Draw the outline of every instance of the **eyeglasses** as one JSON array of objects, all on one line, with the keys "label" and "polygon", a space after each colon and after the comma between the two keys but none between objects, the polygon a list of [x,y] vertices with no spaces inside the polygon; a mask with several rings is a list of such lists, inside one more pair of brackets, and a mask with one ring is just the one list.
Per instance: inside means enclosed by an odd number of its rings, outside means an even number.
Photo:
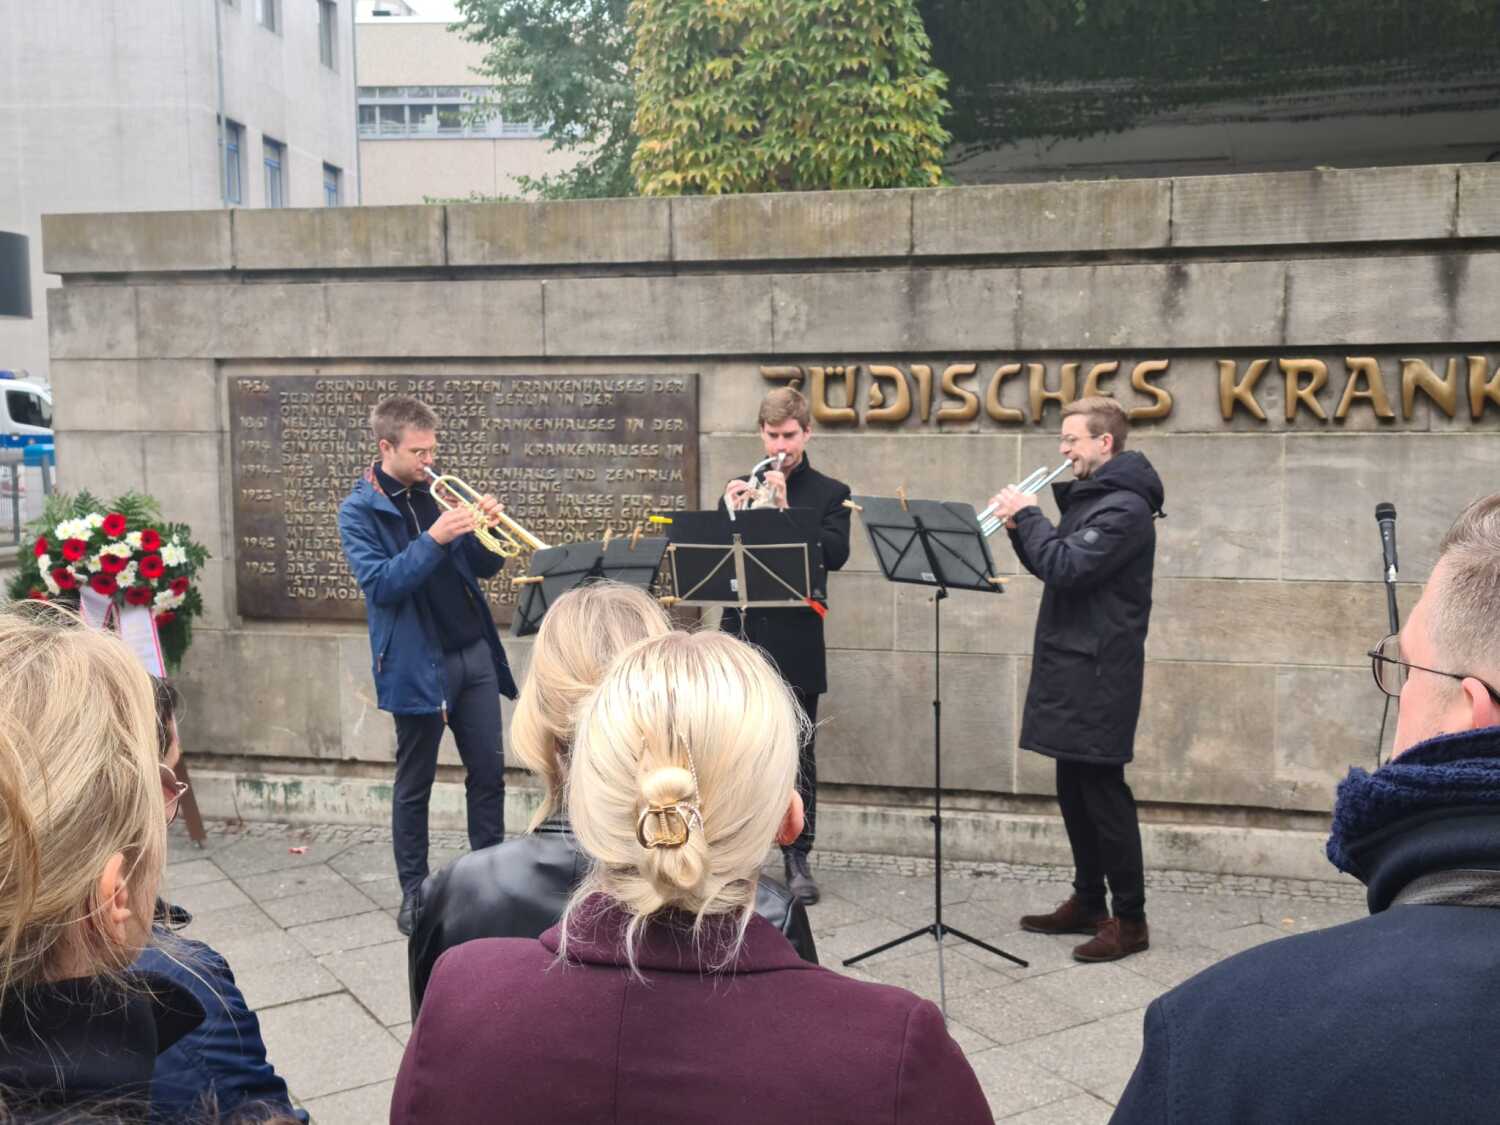
[{"label": "eyeglasses", "polygon": [[1500,691],[1479,677],[1463,674],[1442,671],[1406,662],[1400,658],[1399,634],[1391,634],[1384,638],[1376,648],[1367,653],[1372,662],[1372,672],[1377,686],[1388,696],[1399,697],[1411,670],[1418,670],[1457,680],[1474,679],[1483,685],[1496,702],[1500,704]]},{"label": "eyeglasses", "polygon": [[179,780],[172,769],[163,763],[159,763],[159,771],[165,807],[166,821],[169,825],[175,821],[179,810],[181,797],[188,791],[190,785]]}]

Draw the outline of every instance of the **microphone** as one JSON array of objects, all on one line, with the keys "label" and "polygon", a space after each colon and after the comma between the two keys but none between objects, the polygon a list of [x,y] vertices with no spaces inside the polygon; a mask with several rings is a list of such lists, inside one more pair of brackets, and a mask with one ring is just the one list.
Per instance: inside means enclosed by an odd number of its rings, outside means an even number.
[{"label": "microphone", "polygon": [[1392,584],[1396,581],[1398,570],[1397,552],[1395,530],[1396,511],[1394,505],[1389,502],[1383,502],[1376,505],[1375,514],[1381,539],[1385,568],[1385,581]]}]

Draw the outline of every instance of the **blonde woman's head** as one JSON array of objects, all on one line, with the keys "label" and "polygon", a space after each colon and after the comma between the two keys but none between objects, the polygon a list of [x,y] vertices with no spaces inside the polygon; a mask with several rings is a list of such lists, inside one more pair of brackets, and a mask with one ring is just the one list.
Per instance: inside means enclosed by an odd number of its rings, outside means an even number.
[{"label": "blonde woman's head", "polygon": [[158,764],[158,732],[151,679],[134,655],[117,637],[82,626],[76,617],[58,610],[30,611],[0,611],[0,993],[67,977],[111,974],[127,965],[149,938],[151,916],[165,858],[164,798]]},{"label": "blonde woman's head", "polygon": [[[636,644],[616,660],[579,715],[567,792],[571,819],[579,844],[597,862],[569,905],[569,913],[590,894],[600,891],[631,916],[626,945],[632,964],[642,922],[659,911],[674,910],[693,915],[695,933],[711,915],[738,915],[738,937],[726,948],[721,963],[732,961],[752,912],[759,870],[772,841],[800,830],[800,805],[794,792],[799,748],[806,722],[784,682],[759,651],[721,632],[673,633]],[[670,846],[647,846],[660,841],[686,831],[686,842]],[[668,813],[641,820],[650,810],[676,808]]]},{"label": "blonde woman's head", "polygon": [[561,807],[569,753],[580,705],[599,682],[610,663],[622,650],[644,639],[667,634],[672,624],[658,602],[640,589],[615,582],[596,582],[576,588],[560,597],[547,612],[532,651],[528,672],[514,712],[511,730],[512,749],[523,766],[541,778],[545,787],[541,804],[532,822],[533,829]]}]

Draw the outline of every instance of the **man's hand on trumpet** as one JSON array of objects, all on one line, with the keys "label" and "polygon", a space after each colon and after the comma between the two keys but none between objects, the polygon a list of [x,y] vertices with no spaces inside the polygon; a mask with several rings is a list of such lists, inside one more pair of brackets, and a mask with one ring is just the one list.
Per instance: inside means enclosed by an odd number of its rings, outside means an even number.
[{"label": "man's hand on trumpet", "polygon": [[788,505],[785,474],[778,470],[773,469],[767,471],[764,475],[765,486],[770,492],[772,500],[778,509],[786,509]]},{"label": "man's hand on trumpet", "polygon": [[1022,492],[1014,486],[1008,486],[990,499],[989,503],[995,507],[994,516],[1003,521],[1007,529],[1015,528],[1014,517],[1022,508],[1038,505],[1035,495]]},{"label": "man's hand on trumpet", "polygon": [[[427,532],[439,545],[446,545],[461,536],[475,531],[479,526],[472,509],[465,504],[443,511]],[[479,499],[477,506],[486,520],[486,526],[493,523],[496,515],[504,510],[503,504],[492,495],[486,494]]]}]

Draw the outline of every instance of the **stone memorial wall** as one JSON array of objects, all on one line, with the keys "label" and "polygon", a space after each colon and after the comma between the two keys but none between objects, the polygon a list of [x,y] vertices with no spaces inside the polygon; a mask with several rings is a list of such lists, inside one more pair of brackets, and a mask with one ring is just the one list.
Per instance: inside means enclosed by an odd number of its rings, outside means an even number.
[{"label": "stone memorial wall", "polygon": [[[1321,878],[1321,843],[1335,784],[1350,764],[1373,764],[1383,705],[1364,654],[1386,630],[1374,504],[1397,504],[1403,606],[1413,603],[1443,530],[1466,502],[1500,485],[1500,166],[1475,165],[883,192],[435,207],[51,216],[44,222],[43,261],[65,284],[49,293],[61,484],[107,494],[143,487],[210,546],[207,605],[184,670],[194,781],[210,814],[380,822],[387,818],[394,737],[389,717],[375,710],[360,604],[338,556],[333,511],[374,450],[362,416],[386,387],[418,388],[439,410],[441,459],[471,483],[501,493],[520,520],[547,542],[627,528],[645,510],[713,504],[725,481],[761,459],[754,410],[766,388],[796,380],[816,406],[810,461],[864,493],[981,502],[1000,486],[1056,461],[1061,404],[1095,390],[1119,397],[1166,485],[1143,712],[1131,780],[1141,804],[1148,865]],[[932,606],[926,591],[883,581],[856,518],[853,556],[830,583],[830,692],[820,708],[820,847],[929,855],[924,786],[931,780]],[[999,541],[995,557],[1011,580],[1003,597],[955,596],[943,608],[944,772],[950,853],[967,859],[1066,862],[1068,848],[1051,797],[1051,764],[1015,746],[1040,589]],[[436,820],[462,824],[461,772],[447,751]],[[524,779],[512,774],[512,824],[523,821]],[[502,613],[514,564],[491,587]],[[508,641],[513,663],[524,670],[530,642]]]}]

